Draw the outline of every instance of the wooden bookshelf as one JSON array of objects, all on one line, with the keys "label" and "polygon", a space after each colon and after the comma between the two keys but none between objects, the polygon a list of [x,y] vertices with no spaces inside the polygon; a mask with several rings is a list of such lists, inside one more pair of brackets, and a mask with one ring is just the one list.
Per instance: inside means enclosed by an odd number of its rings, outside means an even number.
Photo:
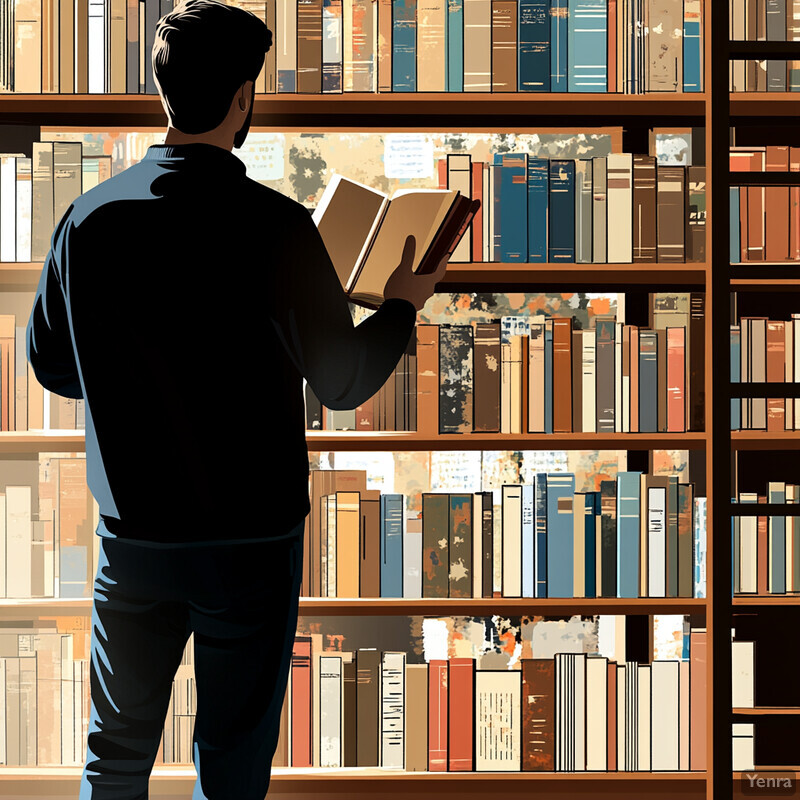
[{"label": "wooden bookshelf", "polygon": [[734,606],[744,607],[753,606],[800,606],[800,596],[794,595],[776,595],[762,596],[752,595],[748,596],[738,595],[733,598],[732,602]]},{"label": "wooden bookshelf", "polygon": [[794,707],[767,707],[745,708],[736,708],[732,709],[734,714],[744,716],[800,716],[800,708]]},{"label": "wooden bookshelf", "polygon": [[16,432],[2,431],[0,435],[0,453],[7,454],[33,454],[41,452],[83,452],[85,448],[85,437],[83,432],[67,432],[63,431],[55,432]]},{"label": "wooden bookshelf", "polygon": [[731,432],[731,447],[736,450],[769,450],[773,449],[786,450],[795,450],[800,448],[800,431],[792,431],[772,432],[757,430],[740,430]]}]

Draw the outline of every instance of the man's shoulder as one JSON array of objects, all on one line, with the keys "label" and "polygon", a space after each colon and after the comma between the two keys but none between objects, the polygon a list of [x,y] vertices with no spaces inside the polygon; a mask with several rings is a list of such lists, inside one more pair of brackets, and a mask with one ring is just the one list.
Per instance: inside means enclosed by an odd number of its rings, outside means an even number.
[{"label": "man's shoulder", "polygon": [[247,176],[246,181],[248,186],[259,200],[269,206],[272,213],[286,216],[287,220],[299,218],[305,216],[310,217],[309,210],[299,202],[286,195]]}]

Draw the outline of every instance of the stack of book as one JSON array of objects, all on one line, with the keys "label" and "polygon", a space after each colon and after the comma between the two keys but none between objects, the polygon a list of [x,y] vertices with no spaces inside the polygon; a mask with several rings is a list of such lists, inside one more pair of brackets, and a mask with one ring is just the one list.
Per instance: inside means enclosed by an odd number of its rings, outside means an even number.
[{"label": "stack of book", "polygon": [[[729,0],[729,26],[731,39],[739,41],[747,40],[790,41],[800,41],[800,20],[794,0]],[[731,60],[729,90],[738,92],[745,91],[800,91],[800,61],[771,59],[765,60],[738,60]]]},{"label": "stack of book", "polygon": [[[747,516],[743,514],[732,517],[732,581],[734,594],[752,594],[759,595],[800,593],[800,507],[797,516],[773,515]],[[790,483],[769,481],[766,495],[750,492],[739,492],[737,501],[742,504],[761,503],[800,504],[800,485]]]},{"label": "stack of book", "polygon": [[[343,92],[690,92],[702,91],[703,59],[703,0],[650,0],[644,3],[631,0],[436,0],[425,7],[413,0],[231,0],[262,19],[273,33],[274,44],[256,81],[256,92],[338,93]],[[82,93],[157,93],[150,63],[157,19],[174,8],[171,0],[27,0],[1,0],[3,56],[0,60],[0,91]]]},{"label": "stack of book", "polygon": [[193,736],[197,705],[197,694],[194,667],[194,637],[192,633],[188,640],[180,663],[173,678],[171,694],[161,738],[155,760],[155,764],[188,763],[193,762]]},{"label": "stack of book", "polygon": [[[783,262],[800,260],[800,186],[734,186],[730,187],[729,229],[730,233],[730,259],[732,263],[759,262]],[[800,170],[800,147],[775,145],[760,147],[730,147],[730,171],[735,172],[795,172]]]},{"label": "stack of book", "polygon": [[[792,314],[790,320],[774,320],[767,317],[741,317],[738,325],[730,325],[731,359],[731,383],[785,383],[797,382],[800,378],[800,313]],[[745,429],[773,431],[794,430],[800,427],[800,399],[790,398],[731,398],[731,430]]]},{"label": "stack of book", "polygon": [[82,765],[85,759],[90,705],[89,656],[89,627],[91,620],[88,616],[56,617],[18,622],[4,621],[0,654],[0,765],[15,766],[59,765]]},{"label": "stack of book", "polygon": [[405,652],[360,648],[352,652],[321,650],[321,634],[296,635],[274,766],[301,767],[377,767],[410,771],[672,771],[705,769],[706,630],[691,629],[688,660],[619,663],[596,654],[558,653],[552,658],[521,658],[512,670],[481,669],[472,657],[454,657],[413,664]]},{"label": "stack of book", "polygon": [[[422,515],[407,518],[405,496],[366,489],[365,471],[320,470],[311,472],[312,510],[309,522],[309,550],[313,590],[323,597],[452,598],[537,597],[701,597],[705,595],[705,498],[695,496],[693,483],[679,483],[677,476],[620,472],[614,480],[600,480],[600,491],[576,491],[575,475],[567,472],[536,474],[535,483],[502,487],[500,505],[496,510],[491,491],[422,493]],[[494,574],[500,575],[501,585],[495,590]]]},{"label": "stack of book", "polygon": [[590,158],[555,158],[519,152],[495,153],[491,163],[473,160],[471,155],[457,153],[438,160],[439,188],[457,189],[462,195],[481,200],[481,206],[450,262],[562,263],[666,263],[703,262],[705,258],[705,167],[659,163],[654,155],[618,153]]},{"label": "stack of book", "polygon": [[[735,709],[755,708],[755,641],[732,641],[732,704]],[[733,723],[733,769],[737,771],[755,770],[755,725],[751,723]]]}]

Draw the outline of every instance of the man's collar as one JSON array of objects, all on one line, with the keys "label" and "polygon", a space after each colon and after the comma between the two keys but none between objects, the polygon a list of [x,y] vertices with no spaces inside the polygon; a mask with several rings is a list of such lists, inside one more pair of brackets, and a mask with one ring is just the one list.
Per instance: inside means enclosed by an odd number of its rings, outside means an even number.
[{"label": "man's collar", "polygon": [[149,146],[142,160],[148,161],[171,162],[184,162],[225,165],[230,169],[234,169],[246,174],[246,165],[230,151],[220,147],[206,143],[188,143],[186,144],[156,144]]}]

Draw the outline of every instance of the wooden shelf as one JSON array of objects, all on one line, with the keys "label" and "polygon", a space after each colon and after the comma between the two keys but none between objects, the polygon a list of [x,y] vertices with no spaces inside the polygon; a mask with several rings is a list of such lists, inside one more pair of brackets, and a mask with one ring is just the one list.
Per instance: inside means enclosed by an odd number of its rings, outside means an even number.
[{"label": "wooden shelf", "polygon": [[734,450],[769,450],[774,449],[789,450],[800,449],[800,431],[771,432],[761,431],[740,430],[731,432],[731,445]]},{"label": "wooden shelf", "polygon": [[26,454],[42,452],[85,452],[85,437],[82,431],[76,432],[32,433],[28,432],[0,432],[0,453],[13,453]]},{"label": "wooden shelf", "polygon": [[794,92],[729,92],[731,118],[742,117],[776,117],[781,118],[800,116],[800,93]]},{"label": "wooden shelf", "polygon": [[759,707],[755,708],[733,708],[734,715],[759,716],[771,716],[800,715],[800,708],[794,707]]},{"label": "wooden shelf", "polygon": [[[585,449],[630,450],[655,449],[704,449],[708,439],[706,432],[664,433],[570,433],[548,434],[444,434],[436,436],[426,436],[413,432],[404,432],[308,431],[306,436],[309,452],[319,452],[332,450],[347,451],[380,451],[388,449],[403,451],[436,450],[537,450]],[[800,437],[795,437],[796,444],[800,448]]]},{"label": "wooden shelf", "polygon": [[800,595],[781,595],[759,596],[756,595],[748,596],[739,595],[734,597],[732,602],[733,606],[747,607],[748,606],[800,606]]}]

